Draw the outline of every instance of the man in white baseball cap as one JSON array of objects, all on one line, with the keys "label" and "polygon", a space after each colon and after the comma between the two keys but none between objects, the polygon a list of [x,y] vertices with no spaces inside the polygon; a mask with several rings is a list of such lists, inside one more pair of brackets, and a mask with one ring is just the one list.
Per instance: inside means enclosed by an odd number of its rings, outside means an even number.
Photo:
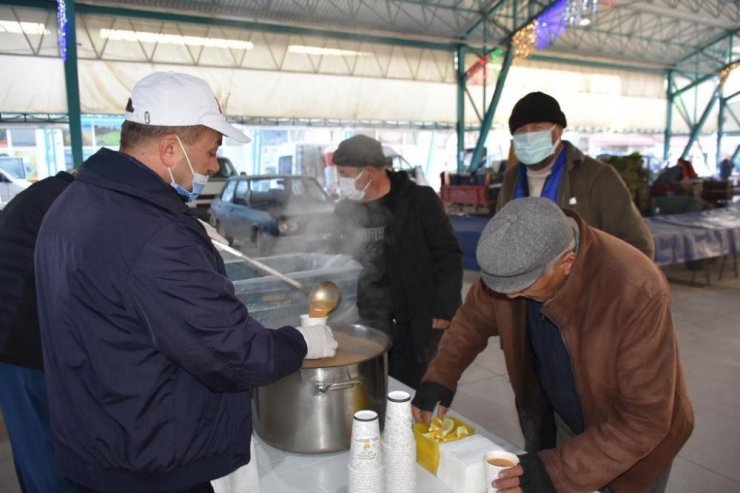
[{"label": "man in white baseball cap", "polygon": [[250,139],[227,122],[207,82],[190,75],[160,71],[137,82],[126,107],[119,152],[103,148],[85,162],[74,181],[46,214],[39,233],[35,258],[39,313],[55,457],[61,471],[84,492],[213,492],[210,481],[228,474],[250,461],[251,399],[253,387],[272,382],[299,369],[304,359],[334,356],[337,344],[323,327],[268,330],[250,316],[226,275],[223,262],[200,222],[190,215],[185,201],[193,199],[210,173],[218,169],[216,157],[223,135],[245,143]]}]

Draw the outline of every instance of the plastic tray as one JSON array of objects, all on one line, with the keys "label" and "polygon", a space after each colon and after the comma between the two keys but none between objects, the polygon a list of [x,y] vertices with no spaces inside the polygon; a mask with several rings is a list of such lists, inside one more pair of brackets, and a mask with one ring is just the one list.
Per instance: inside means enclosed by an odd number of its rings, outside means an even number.
[{"label": "plastic tray", "polygon": [[[244,261],[224,254],[226,271],[229,278],[233,281],[236,295],[248,308],[250,315],[267,327],[276,328],[281,326],[298,324],[300,315],[308,312],[308,299],[306,294],[272,275],[267,275]],[[259,261],[283,273],[309,287],[327,279],[337,284],[342,294],[341,304],[330,317],[329,322],[353,323],[357,321],[356,311],[357,283],[361,269],[360,264],[347,255],[335,255],[304,253],[258,258]]]}]

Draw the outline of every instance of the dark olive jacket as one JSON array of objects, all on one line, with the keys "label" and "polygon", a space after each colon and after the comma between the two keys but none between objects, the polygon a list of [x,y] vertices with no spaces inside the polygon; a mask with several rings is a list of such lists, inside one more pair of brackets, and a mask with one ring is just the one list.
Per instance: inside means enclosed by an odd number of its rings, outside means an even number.
[{"label": "dark olive jacket", "polygon": [[[611,166],[586,156],[569,142],[563,140],[563,152],[567,152],[566,170],[559,187],[557,204],[562,208],[568,208],[577,212],[588,224],[617,237],[634,246],[652,259],[654,255],[654,244],[651,234],[633,201],[626,186],[616,170]],[[513,199],[519,177],[518,167],[520,163],[505,172],[502,188],[498,198],[497,210]]]}]

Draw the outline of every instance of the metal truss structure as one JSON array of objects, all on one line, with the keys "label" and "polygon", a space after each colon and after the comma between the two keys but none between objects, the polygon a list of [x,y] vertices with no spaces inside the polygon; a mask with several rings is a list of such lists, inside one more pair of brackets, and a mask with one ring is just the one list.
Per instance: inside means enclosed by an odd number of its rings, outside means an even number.
[{"label": "metal truss structure", "polygon": [[[67,12],[67,87],[71,128],[79,119],[79,88],[74,76],[77,59],[124,60],[154,63],[164,58],[170,63],[458,83],[458,168],[463,169],[464,116],[465,98],[473,99],[468,84],[474,64],[488,64],[492,49],[501,48],[495,85],[489,97],[484,86],[482,108],[474,107],[480,123],[471,168],[478,163],[510,67],[515,58],[514,35],[568,0],[119,0],[0,0],[0,17],[47,26],[38,32],[23,29],[23,42],[9,46],[0,42],[0,53],[33,56],[59,56],[55,26],[57,3],[64,4]],[[530,56],[534,60],[664,74],[667,78],[666,153],[675,113],[687,124],[691,138],[683,154],[687,154],[718,102],[719,140],[726,123],[740,126],[731,104],[737,94],[722,94],[727,74],[740,61],[740,0],[602,0],[588,23],[544,31],[544,45]],[[225,39],[250,43],[252,47],[186,47],[175,52],[161,40],[167,35]],[[99,35],[102,29],[151,33],[155,36],[125,49]],[[291,45],[316,48],[286,57]],[[709,98],[704,97],[706,86],[714,86]],[[329,57],[326,50],[338,50]]]}]

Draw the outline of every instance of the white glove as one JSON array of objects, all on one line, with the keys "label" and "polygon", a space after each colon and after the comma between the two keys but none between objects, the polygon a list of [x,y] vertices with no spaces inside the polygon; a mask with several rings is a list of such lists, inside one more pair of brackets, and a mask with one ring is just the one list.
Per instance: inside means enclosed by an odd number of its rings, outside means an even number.
[{"label": "white glove", "polygon": [[304,359],[314,359],[335,357],[338,343],[334,338],[330,327],[321,322],[326,322],[326,318],[310,318],[306,316],[301,316],[302,327],[296,328],[302,335],[307,345],[307,353]]}]

